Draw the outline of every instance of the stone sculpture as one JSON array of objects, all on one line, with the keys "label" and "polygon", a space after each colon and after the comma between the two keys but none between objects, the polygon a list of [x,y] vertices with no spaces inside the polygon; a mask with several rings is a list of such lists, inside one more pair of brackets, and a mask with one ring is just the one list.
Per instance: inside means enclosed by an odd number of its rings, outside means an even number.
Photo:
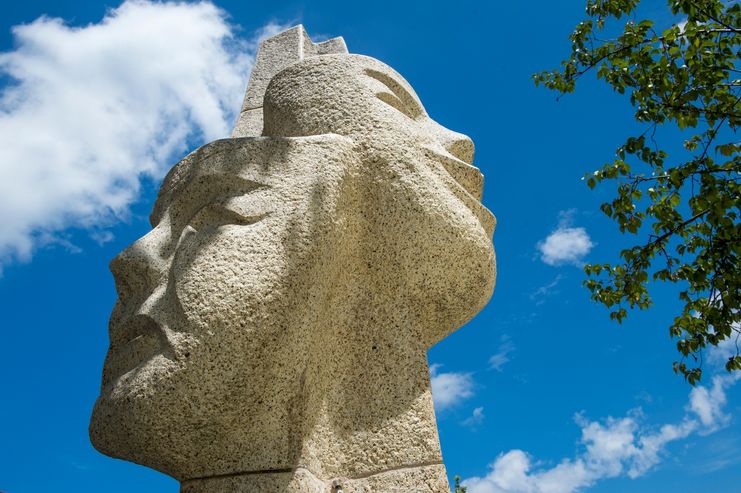
[{"label": "stone sculpture", "polygon": [[439,446],[426,355],[428,349],[474,316],[490,299],[495,280],[495,258],[491,239],[496,219],[480,202],[484,178],[472,164],[474,146],[469,138],[446,129],[430,119],[410,85],[396,72],[376,59],[348,53],[341,38],[314,45],[300,25],[263,42],[233,137],[205,145],[179,162],[165,178],[151,216],[152,230],[110,262],[119,297],[110,319],[110,348],[104,365],[102,389],[91,418],[90,435],[94,446],[103,453],[157,469],[180,480],[183,493],[450,492]]}]

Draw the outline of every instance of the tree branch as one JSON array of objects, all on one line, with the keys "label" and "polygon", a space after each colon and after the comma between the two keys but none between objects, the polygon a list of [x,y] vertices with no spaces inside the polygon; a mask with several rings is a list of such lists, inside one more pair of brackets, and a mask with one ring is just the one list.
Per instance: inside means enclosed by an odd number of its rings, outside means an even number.
[{"label": "tree branch", "polygon": [[704,9],[697,5],[697,3],[693,1],[688,2],[699,11],[704,14],[710,19],[719,24],[724,26],[731,32],[737,33],[741,33],[741,30],[732,26],[727,24],[721,20],[716,18],[710,13]]},{"label": "tree branch", "polygon": [[684,221],[676,227],[669,231],[657,237],[644,246],[643,249],[651,248],[658,243],[662,242],[671,236],[677,233],[693,222],[700,218],[711,210],[708,208],[696,214],[690,218]]}]

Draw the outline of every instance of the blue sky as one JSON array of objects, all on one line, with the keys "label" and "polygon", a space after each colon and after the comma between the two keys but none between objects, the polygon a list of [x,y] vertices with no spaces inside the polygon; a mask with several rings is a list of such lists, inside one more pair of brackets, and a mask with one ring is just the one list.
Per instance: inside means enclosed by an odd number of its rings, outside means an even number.
[{"label": "blue sky", "polygon": [[[498,284],[491,302],[473,321],[429,351],[444,460],[449,473],[466,477],[470,493],[578,492],[735,492],[741,483],[741,390],[709,361],[703,386],[694,391],[670,370],[676,353],[667,328],[678,305],[674,290],[656,286],[652,311],[632,314],[621,327],[610,322],[605,310],[592,304],[582,284],[581,261],[610,261],[625,242],[597,207],[611,193],[607,187],[591,192],[579,178],[612,158],[613,151],[635,127],[626,99],[588,77],[576,93],[556,101],[555,94],[534,87],[529,77],[538,70],[554,67],[568,53],[567,37],[584,12],[583,0],[512,2],[337,2],[325,1],[215,2],[218,8],[136,2],[30,1],[3,4],[0,17],[0,268],[0,327],[0,490],[9,493],[74,492],[177,492],[177,482],[151,470],[105,457],[90,447],[87,428],[107,345],[107,319],[116,295],[107,263],[120,250],[148,230],[147,218],[162,174],[190,149],[226,134],[241,101],[257,37],[301,21],[316,38],[343,35],[351,52],[373,56],[391,65],[413,85],[431,116],[447,127],[471,135],[477,147],[475,164],[486,174],[485,204],[497,215]],[[664,11],[663,1],[647,1],[643,13],[653,17]],[[545,490],[557,476],[560,489]]]}]

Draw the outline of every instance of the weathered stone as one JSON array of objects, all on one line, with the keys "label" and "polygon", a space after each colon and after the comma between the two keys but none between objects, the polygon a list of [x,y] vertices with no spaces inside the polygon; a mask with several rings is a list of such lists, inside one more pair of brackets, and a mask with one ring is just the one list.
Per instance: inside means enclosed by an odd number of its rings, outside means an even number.
[{"label": "weathered stone", "polygon": [[302,25],[298,25],[262,42],[253,68],[241,111],[231,137],[259,136],[262,132],[262,111],[256,111],[262,108],[264,94],[268,84],[275,74],[290,65],[308,57],[331,54],[348,54],[347,48],[342,37],[335,38],[316,44],[312,42]]},{"label": "weathered stone", "polygon": [[182,483],[181,493],[243,492],[278,493],[298,491],[305,493],[324,493],[341,491],[345,493],[449,493],[445,467],[441,464],[396,469],[357,479],[342,478],[330,480],[321,480],[305,467],[298,467],[293,471],[260,474],[234,475],[215,478],[189,480]]},{"label": "weathered stone", "polygon": [[[484,180],[473,164],[473,145],[469,138],[446,129],[430,119],[412,88],[397,72],[373,58],[343,53],[321,54],[323,49],[336,51],[345,44],[313,45],[312,56],[295,56],[295,39],[307,39],[302,28],[263,42],[263,50],[275,43],[283,47],[257,60],[272,60],[253,78],[264,118],[263,137],[228,138],[203,146],[178,163],[165,178],[151,217],[153,229],[110,262],[119,295],[110,323],[111,346],[104,367],[102,389],[91,420],[91,440],[101,452],[154,468],[181,480],[183,493],[313,493],[333,491],[336,480],[344,492],[448,492],[431,397],[426,350],[474,316],[488,301],[494,285],[493,215],[479,203]],[[248,124],[236,133],[254,131]]]}]

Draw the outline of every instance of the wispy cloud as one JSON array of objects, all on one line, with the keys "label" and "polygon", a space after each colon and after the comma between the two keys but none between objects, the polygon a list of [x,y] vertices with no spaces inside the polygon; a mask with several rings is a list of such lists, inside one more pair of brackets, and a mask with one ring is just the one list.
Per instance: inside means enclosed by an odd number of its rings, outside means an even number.
[{"label": "wispy cloud", "polygon": [[710,365],[718,368],[722,368],[732,356],[738,355],[741,349],[741,325],[737,323],[732,324],[732,331],[729,337],[723,340],[716,346],[710,346],[704,353],[704,360]]},{"label": "wispy cloud", "polygon": [[702,450],[693,449],[693,454],[697,459],[689,467],[694,473],[705,475],[714,473],[723,469],[741,464],[741,440],[738,434],[726,433],[720,433],[707,440]]},{"label": "wispy cloud", "polygon": [[510,354],[515,351],[515,347],[508,335],[502,335],[500,339],[500,344],[496,353],[489,358],[489,362],[490,368],[501,372],[504,365],[510,361]]},{"label": "wispy cloud", "polygon": [[557,228],[543,240],[538,243],[537,247],[541,255],[541,260],[546,264],[555,266],[567,264],[571,264],[581,266],[584,258],[590,251],[595,246],[584,227],[572,227],[573,217],[576,211],[572,209],[559,212],[559,223]]},{"label": "wispy cloud", "polygon": [[574,419],[581,429],[580,450],[575,457],[563,459],[553,467],[543,467],[524,451],[515,449],[499,455],[491,465],[489,473],[482,477],[473,477],[463,481],[469,493],[578,493],[605,479],[626,476],[630,478],[637,478],[645,474],[661,461],[668,444],[696,434],[712,433],[729,423],[730,418],[723,410],[727,389],[740,378],[734,374],[714,376],[711,387],[699,386],[691,390],[683,419],[676,423],[664,425],[656,429],[644,425],[640,409],[632,411],[626,417],[591,421],[578,413]]},{"label": "wispy cloud", "polygon": [[453,407],[474,395],[473,389],[474,387],[473,377],[470,373],[458,372],[439,372],[441,365],[435,364],[430,366],[431,388],[434,403],[436,411],[443,411]]},{"label": "wispy cloud", "polygon": [[653,404],[654,399],[653,395],[648,392],[644,390],[642,390],[635,395],[635,399],[640,401],[643,402],[648,405]]},{"label": "wispy cloud", "polygon": [[[262,29],[251,41],[239,41],[224,12],[209,2],[190,3],[131,0],[110,11],[99,23],[80,27],[67,26],[61,19],[42,17],[29,24],[13,27],[15,50],[0,54],[0,76],[12,81],[0,89],[0,221],[0,266],[14,260],[28,260],[40,245],[61,241],[60,232],[69,227],[93,228],[97,232],[114,221],[126,217],[129,205],[138,197],[141,178],[160,179],[175,156],[186,151],[190,141],[212,140],[227,135],[240,105],[259,36],[268,36],[282,27],[272,24]],[[109,237],[99,234],[95,241],[106,241]]]},{"label": "wispy cloud", "polygon": [[529,299],[533,302],[538,306],[544,304],[546,299],[558,290],[555,289],[563,278],[562,274],[558,274],[551,282],[545,285],[539,287],[535,290],[529,295]]},{"label": "wispy cloud", "polygon": [[462,421],[462,425],[472,428],[474,428],[482,424],[485,418],[484,412],[484,407],[480,406],[475,408],[474,409],[469,417]]},{"label": "wispy cloud", "polygon": [[690,394],[688,407],[698,418],[702,426],[702,434],[708,434],[713,432],[728,425],[731,420],[731,416],[724,412],[724,407],[727,401],[726,390],[738,380],[741,376],[738,372],[730,374],[713,376],[710,387],[702,386],[697,386],[693,388]]}]

